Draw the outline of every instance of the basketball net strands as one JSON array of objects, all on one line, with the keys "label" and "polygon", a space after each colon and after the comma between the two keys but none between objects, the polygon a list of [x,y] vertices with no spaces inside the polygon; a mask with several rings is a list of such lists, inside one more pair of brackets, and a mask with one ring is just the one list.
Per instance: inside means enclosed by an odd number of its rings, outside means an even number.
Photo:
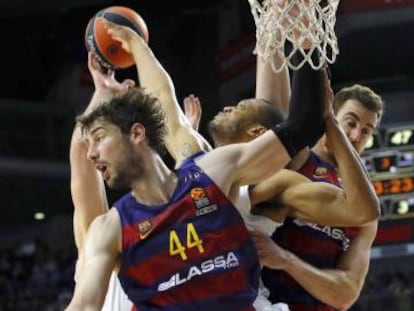
[{"label": "basketball net strands", "polygon": [[[250,4],[252,13],[256,26],[256,46],[254,52],[259,57],[265,62],[269,63],[275,72],[279,72],[287,66],[293,70],[299,70],[305,63],[309,63],[314,70],[318,70],[326,63],[334,63],[339,52],[334,28],[336,21],[336,11],[340,0],[248,0]],[[299,52],[304,58],[298,63],[293,62],[293,55]],[[315,50],[319,51],[319,59],[314,59],[310,58]]]}]

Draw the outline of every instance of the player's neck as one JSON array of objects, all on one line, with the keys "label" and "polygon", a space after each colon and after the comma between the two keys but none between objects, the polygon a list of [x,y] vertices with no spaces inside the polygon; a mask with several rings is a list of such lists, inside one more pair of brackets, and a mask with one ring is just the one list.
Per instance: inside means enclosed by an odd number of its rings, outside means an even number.
[{"label": "player's neck", "polygon": [[329,150],[327,146],[323,142],[321,139],[312,149],[312,150],[319,158],[335,167],[337,166],[335,159],[332,154]]},{"label": "player's neck", "polygon": [[132,194],[137,201],[145,205],[152,206],[158,206],[167,203],[175,190],[177,183],[177,177],[174,172],[172,172],[162,160],[161,158],[156,158],[151,164],[144,169],[143,176],[133,182],[131,186]]}]

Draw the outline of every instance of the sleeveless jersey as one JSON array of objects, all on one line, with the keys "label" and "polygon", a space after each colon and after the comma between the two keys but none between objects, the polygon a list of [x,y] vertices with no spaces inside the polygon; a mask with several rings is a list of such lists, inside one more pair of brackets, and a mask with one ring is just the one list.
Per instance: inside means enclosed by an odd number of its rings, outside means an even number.
[{"label": "sleeveless jersey", "polygon": [[240,215],[229,200],[206,174],[190,158],[177,170],[178,184],[169,202],[161,206],[146,206],[137,202],[130,192],[114,204],[120,216],[122,227],[122,252],[121,268],[118,276],[126,293],[138,311],[161,310],[169,311],[188,310],[204,311],[219,310],[250,311],[257,292],[260,269],[256,250]]},{"label": "sleeveless jersey", "polygon": [[[282,247],[287,249],[295,254],[303,260],[319,268],[336,268],[339,257],[348,249],[350,241],[357,233],[357,228],[346,228],[323,226],[287,217],[281,227],[272,235],[272,239]],[[284,302],[288,304],[291,311],[332,311],[335,309],[330,307],[316,299],[305,290],[288,274],[281,270],[272,270],[265,267],[262,271],[262,276],[264,284],[271,292],[269,299],[273,302]],[[336,169],[328,163],[322,160],[315,154],[311,152],[309,157],[299,172],[315,182],[325,182],[333,184],[340,187],[340,182],[337,175]]]}]

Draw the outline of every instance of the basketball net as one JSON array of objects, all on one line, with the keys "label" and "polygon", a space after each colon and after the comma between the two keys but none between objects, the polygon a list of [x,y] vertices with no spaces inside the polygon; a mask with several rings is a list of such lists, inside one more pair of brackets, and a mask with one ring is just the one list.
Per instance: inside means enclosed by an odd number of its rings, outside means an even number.
[{"label": "basketball net", "polygon": [[[256,45],[254,53],[261,57],[263,61],[269,63],[275,72],[279,72],[286,66],[293,70],[297,70],[303,66],[307,61],[314,70],[320,69],[326,63],[334,63],[336,57],[339,53],[336,36],[334,30],[336,19],[336,11],[340,0],[265,0],[261,3],[257,0],[248,0],[250,4],[252,13],[256,26]],[[303,60],[299,63],[294,63],[292,59],[293,55],[298,52],[302,54]],[[318,60],[312,60],[311,56],[315,50],[318,50],[320,56]]]}]

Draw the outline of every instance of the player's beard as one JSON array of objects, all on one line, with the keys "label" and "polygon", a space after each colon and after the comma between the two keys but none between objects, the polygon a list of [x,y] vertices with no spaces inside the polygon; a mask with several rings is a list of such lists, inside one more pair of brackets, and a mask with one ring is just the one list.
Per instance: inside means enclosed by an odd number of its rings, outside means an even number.
[{"label": "player's beard", "polygon": [[138,179],[142,174],[143,170],[141,158],[134,150],[130,142],[126,141],[124,145],[123,155],[122,159],[118,159],[118,160],[114,165],[114,171],[112,172],[110,177],[107,181],[107,185],[112,189],[125,189],[130,188],[134,180]]},{"label": "player's beard", "polygon": [[225,120],[219,120],[215,118],[209,122],[208,127],[208,131],[216,146],[224,145],[237,142],[239,137],[242,130],[242,126],[241,122],[237,122],[233,120],[229,121],[229,120],[223,121]]}]

